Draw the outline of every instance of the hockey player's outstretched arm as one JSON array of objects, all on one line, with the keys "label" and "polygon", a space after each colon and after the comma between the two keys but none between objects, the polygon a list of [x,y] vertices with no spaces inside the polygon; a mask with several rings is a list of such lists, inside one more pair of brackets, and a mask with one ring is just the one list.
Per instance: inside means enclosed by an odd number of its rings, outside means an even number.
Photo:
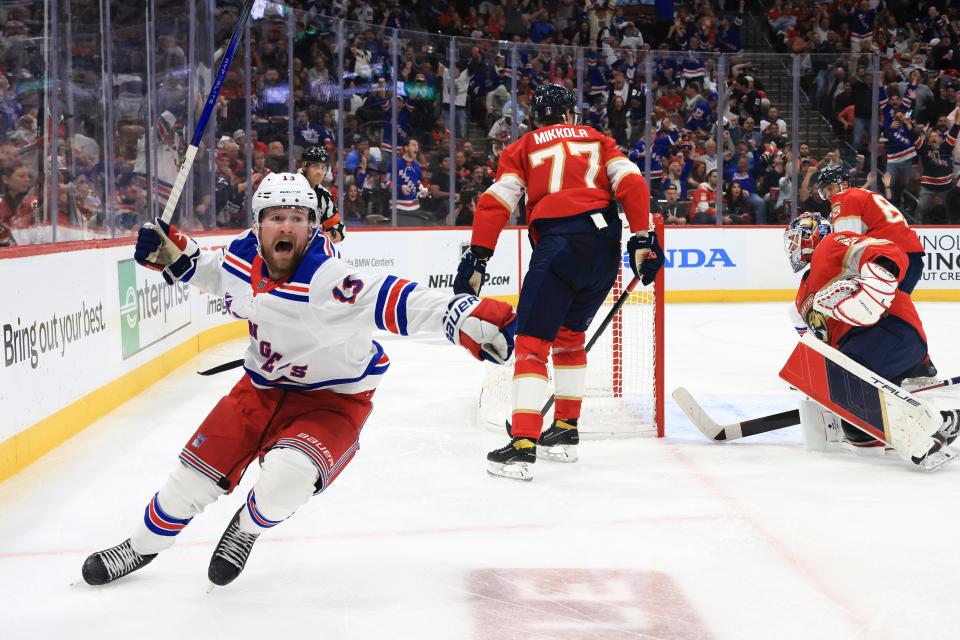
[{"label": "hockey player's outstretched arm", "polygon": [[316,272],[310,286],[310,302],[312,313],[317,322],[340,329],[362,326],[384,330],[403,336],[421,332],[442,333],[453,343],[467,349],[475,358],[503,364],[512,355],[516,323],[513,309],[508,304],[490,299],[482,300],[470,295],[451,295],[419,285],[415,282],[395,276],[372,276],[356,271],[339,259],[330,259]]}]

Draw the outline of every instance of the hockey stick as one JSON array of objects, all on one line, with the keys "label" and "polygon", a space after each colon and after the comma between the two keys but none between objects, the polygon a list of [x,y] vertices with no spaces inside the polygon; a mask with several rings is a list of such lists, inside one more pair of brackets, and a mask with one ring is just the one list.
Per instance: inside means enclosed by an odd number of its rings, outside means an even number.
[{"label": "hockey stick", "polygon": [[[626,302],[630,295],[641,281],[638,277],[634,276],[620,295],[613,306],[585,346],[584,350],[587,354],[605,331],[607,327]],[[555,395],[552,393],[546,402],[540,412],[541,416],[545,416],[551,408],[555,402]],[[511,424],[508,419],[505,423],[507,434],[512,437],[511,428]]]},{"label": "hockey stick", "polygon": [[223,83],[243,34],[246,23],[252,11],[254,0],[246,0],[228,46],[224,54],[204,108],[197,122],[194,134],[186,151],[183,162],[171,190],[170,195],[165,205],[161,218],[164,222],[169,223],[191,169],[208,121],[216,104]]},{"label": "hockey stick", "polygon": [[[703,409],[685,387],[679,387],[671,393],[674,400],[688,418],[707,438],[718,441],[731,441],[800,424],[799,410],[792,410],[726,425],[722,425],[713,420]],[[912,394],[952,385],[960,384],[960,375],[923,387],[913,390]]]}]

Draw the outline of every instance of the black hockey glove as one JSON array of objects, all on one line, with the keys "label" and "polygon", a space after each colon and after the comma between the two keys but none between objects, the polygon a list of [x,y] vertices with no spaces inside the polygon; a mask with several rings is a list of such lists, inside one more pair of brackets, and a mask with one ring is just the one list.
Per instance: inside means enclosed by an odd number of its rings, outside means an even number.
[{"label": "black hockey glove", "polygon": [[454,294],[464,294],[479,295],[482,287],[486,269],[486,265],[493,252],[487,248],[474,245],[463,254],[457,269],[457,273],[453,284]]},{"label": "black hockey glove", "polygon": [[631,268],[636,277],[640,278],[643,285],[647,286],[655,280],[657,274],[664,264],[664,255],[655,231],[650,231],[646,237],[635,235],[630,238],[627,245],[628,254]]}]

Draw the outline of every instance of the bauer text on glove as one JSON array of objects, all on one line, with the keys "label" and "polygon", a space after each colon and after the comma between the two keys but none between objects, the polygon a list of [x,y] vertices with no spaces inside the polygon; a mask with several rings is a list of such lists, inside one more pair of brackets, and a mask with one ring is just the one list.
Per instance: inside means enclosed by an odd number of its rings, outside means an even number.
[{"label": "bauer text on glove", "polygon": [[443,318],[444,333],[451,342],[468,350],[475,358],[501,364],[511,357],[514,347],[514,337],[516,329],[516,315],[511,306],[503,302],[490,299],[482,300],[470,295],[457,295],[449,302]]}]

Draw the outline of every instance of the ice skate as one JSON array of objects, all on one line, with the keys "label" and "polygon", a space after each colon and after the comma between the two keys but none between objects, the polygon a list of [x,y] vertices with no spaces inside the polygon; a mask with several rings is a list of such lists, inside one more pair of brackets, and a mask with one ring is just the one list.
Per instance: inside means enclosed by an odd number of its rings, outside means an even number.
[{"label": "ice skate", "polygon": [[846,451],[855,455],[869,457],[881,457],[885,455],[886,451],[886,444],[879,440],[873,438],[854,426],[843,420],[841,426],[842,435],[840,441],[841,447]]},{"label": "ice skate", "polygon": [[555,419],[553,423],[547,430],[543,432],[537,443],[536,457],[541,459],[559,462],[571,463],[578,461],[577,446],[579,442],[579,433],[576,419],[561,420]]},{"label": "ice skate", "polygon": [[923,457],[913,457],[912,461],[925,470],[932,470],[956,458],[956,452],[948,448],[957,438],[960,433],[960,410],[940,411],[943,420],[940,428],[932,436],[934,444],[928,452]]},{"label": "ice skate", "polygon": [[537,445],[532,438],[518,437],[513,439],[508,444],[487,454],[488,464],[487,472],[492,476],[527,481],[531,481],[533,477],[531,465],[536,462],[536,451]]},{"label": "ice skate", "polygon": [[939,381],[938,377],[938,372],[934,364],[928,359],[923,362],[919,365],[902,381],[901,385],[906,391],[911,391],[935,384]]},{"label": "ice skate", "polygon": [[113,581],[145,566],[153,560],[157,554],[141,555],[133,550],[130,538],[122,543],[111,548],[91,554],[85,561],[82,567],[82,574],[84,581],[91,585],[102,585]]},{"label": "ice skate", "polygon": [[251,534],[239,529],[239,517],[245,506],[239,509],[224,532],[213,553],[208,570],[208,579],[217,586],[225,586],[234,580],[241,573],[257,539],[260,534]]}]

